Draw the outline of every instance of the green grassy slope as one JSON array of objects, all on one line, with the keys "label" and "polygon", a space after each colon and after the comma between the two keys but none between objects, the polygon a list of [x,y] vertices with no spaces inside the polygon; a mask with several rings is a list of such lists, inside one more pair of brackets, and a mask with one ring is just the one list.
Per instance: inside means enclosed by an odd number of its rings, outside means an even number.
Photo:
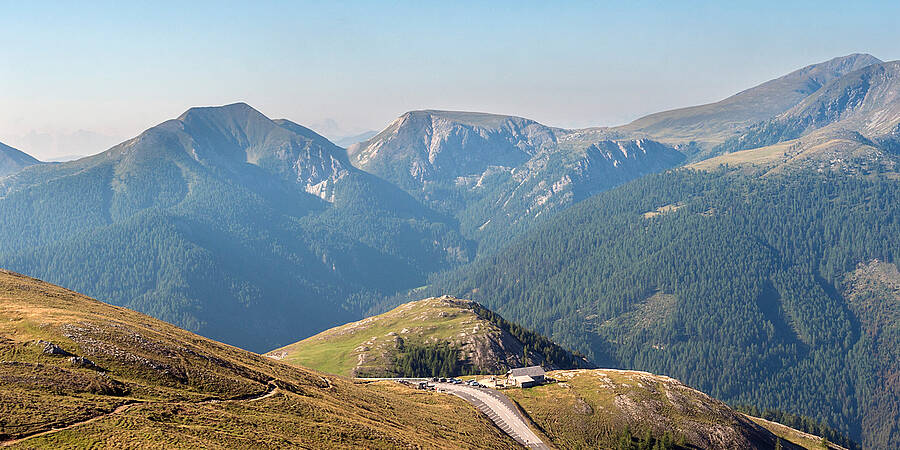
[{"label": "green grassy slope", "polygon": [[[266,448],[413,448],[516,448],[516,444],[470,406],[451,396],[417,391],[394,384],[355,385],[348,380],[289,365],[210,340],[127,309],[112,306],[37,280],[4,271],[0,272],[0,440],[17,445],[23,447]],[[72,355],[52,355],[45,350],[54,346]],[[87,358],[80,365],[72,362],[72,357]],[[34,434],[69,426],[46,434]]]},{"label": "green grassy slope", "polygon": [[336,374],[365,377],[396,376],[404,373],[398,363],[410,349],[446,344],[452,349],[457,349],[453,356],[458,360],[458,372],[444,375],[459,375],[465,373],[495,373],[525,364],[524,353],[528,350],[528,362],[553,367],[585,367],[588,363],[540,336],[506,321],[474,302],[447,297],[438,297],[407,303],[386,313],[327,330],[309,338],[267,353],[271,357],[293,364]]}]

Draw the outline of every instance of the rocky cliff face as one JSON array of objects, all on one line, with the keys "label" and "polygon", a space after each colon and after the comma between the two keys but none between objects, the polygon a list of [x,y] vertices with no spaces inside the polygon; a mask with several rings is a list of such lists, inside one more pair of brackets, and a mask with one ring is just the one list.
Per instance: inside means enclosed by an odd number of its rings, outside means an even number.
[{"label": "rocky cliff face", "polygon": [[481,173],[493,166],[516,167],[543,149],[556,143],[554,130],[531,120],[516,117],[477,113],[438,111],[412,111],[401,116],[380,133],[367,141],[351,146],[348,150],[351,162],[356,166],[410,189],[423,189],[426,183],[452,180],[457,177]]},{"label": "rocky cliff face", "polygon": [[611,135],[593,130],[567,130],[549,127],[528,119],[490,114],[446,111],[412,111],[400,117],[375,137],[347,149],[352,165],[399,185],[412,195],[432,207],[457,218],[468,236],[490,245],[527,228],[536,219],[596,193],[645,174],[667,169],[681,163],[684,156],[672,147],[647,139],[616,139]]}]

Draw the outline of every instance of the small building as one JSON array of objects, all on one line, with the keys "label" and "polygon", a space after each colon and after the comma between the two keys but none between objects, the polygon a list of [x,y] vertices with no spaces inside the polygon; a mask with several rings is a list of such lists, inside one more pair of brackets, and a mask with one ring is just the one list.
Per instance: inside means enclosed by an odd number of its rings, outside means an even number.
[{"label": "small building", "polygon": [[530,366],[527,367],[512,369],[507,372],[507,384],[524,388],[534,386],[543,383],[545,379],[545,372],[541,366]]}]

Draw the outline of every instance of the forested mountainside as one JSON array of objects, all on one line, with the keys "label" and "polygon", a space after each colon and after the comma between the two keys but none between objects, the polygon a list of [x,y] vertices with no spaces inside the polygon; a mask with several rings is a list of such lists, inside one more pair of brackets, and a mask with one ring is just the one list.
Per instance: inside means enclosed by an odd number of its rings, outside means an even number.
[{"label": "forested mountainside", "polygon": [[266,355],[295,365],[347,376],[364,377],[446,377],[470,374],[502,374],[512,368],[536,364],[549,369],[568,369],[593,367],[583,357],[575,355],[541,335],[507,321],[495,313],[474,302],[445,296],[425,299],[404,304],[388,312],[327,330],[301,341],[267,353]]},{"label": "forested mountainside", "polygon": [[452,272],[433,277],[431,285],[417,295],[440,291],[471,298],[523,325],[587,355],[598,365],[645,370],[670,375],[726,401],[805,415],[824,422],[872,448],[894,448],[900,445],[900,402],[898,330],[900,326],[896,264],[900,255],[900,190],[895,180],[803,171],[757,178],[726,171],[702,172],[679,170],[642,178],[577,205],[491,257]]},{"label": "forested mountainside", "polygon": [[167,121],[99,155],[67,163],[33,166],[0,181],[0,265],[94,295],[232,344],[261,351],[296,340],[301,336],[358,318],[367,297],[421,284],[426,274],[472,256],[471,244],[456,231],[452,221],[424,207],[398,188],[348,165],[344,151],[307,129],[286,121],[274,122],[243,103],[221,107],[192,109],[177,119]]},{"label": "forested mountainside", "polygon": [[21,448],[506,448],[517,448],[517,443],[464,401],[453,396],[414,390],[395,383],[356,384],[344,378],[288,365],[202,337],[128,309],[112,306],[39,280],[0,270],[0,435],[0,445]]},{"label": "forested mountainside", "polygon": [[602,134],[552,128],[528,119],[483,113],[426,110],[407,112],[377,135],[348,149],[350,160],[356,167],[393,182],[430,207],[456,218],[465,236],[479,242],[482,253],[490,251],[540,220],[594,194],[640,176],[677,166],[683,162],[684,156],[674,148],[648,139],[614,139]]},{"label": "forested mountainside", "polygon": [[14,148],[1,143],[0,144],[0,178],[18,171],[25,167],[33,165],[40,164],[41,162],[29,155]]}]

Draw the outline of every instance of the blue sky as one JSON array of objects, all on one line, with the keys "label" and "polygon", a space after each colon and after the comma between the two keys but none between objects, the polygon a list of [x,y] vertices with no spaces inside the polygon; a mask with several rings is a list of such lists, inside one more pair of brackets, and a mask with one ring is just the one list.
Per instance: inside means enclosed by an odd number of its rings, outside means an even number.
[{"label": "blue sky", "polygon": [[427,108],[475,110],[526,116],[550,125],[572,127],[620,124],[659,110],[713,101],[803,66],[853,52],[868,52],[884,60],[900,59],[900,2],[754,2],[743,6],[725,2],[545,2],[149,2],[24,2],[0,0],[0,99],[0,140],[46,159],[66,150],[48,147],[26,136],[44,135],[65,141],[78,132],[97,135],[95,146],[129,137],[192,106],[246,101],[271,117],[285,117],[311,126],[331,117],[346,131],[379,129],[406,110]]}]

